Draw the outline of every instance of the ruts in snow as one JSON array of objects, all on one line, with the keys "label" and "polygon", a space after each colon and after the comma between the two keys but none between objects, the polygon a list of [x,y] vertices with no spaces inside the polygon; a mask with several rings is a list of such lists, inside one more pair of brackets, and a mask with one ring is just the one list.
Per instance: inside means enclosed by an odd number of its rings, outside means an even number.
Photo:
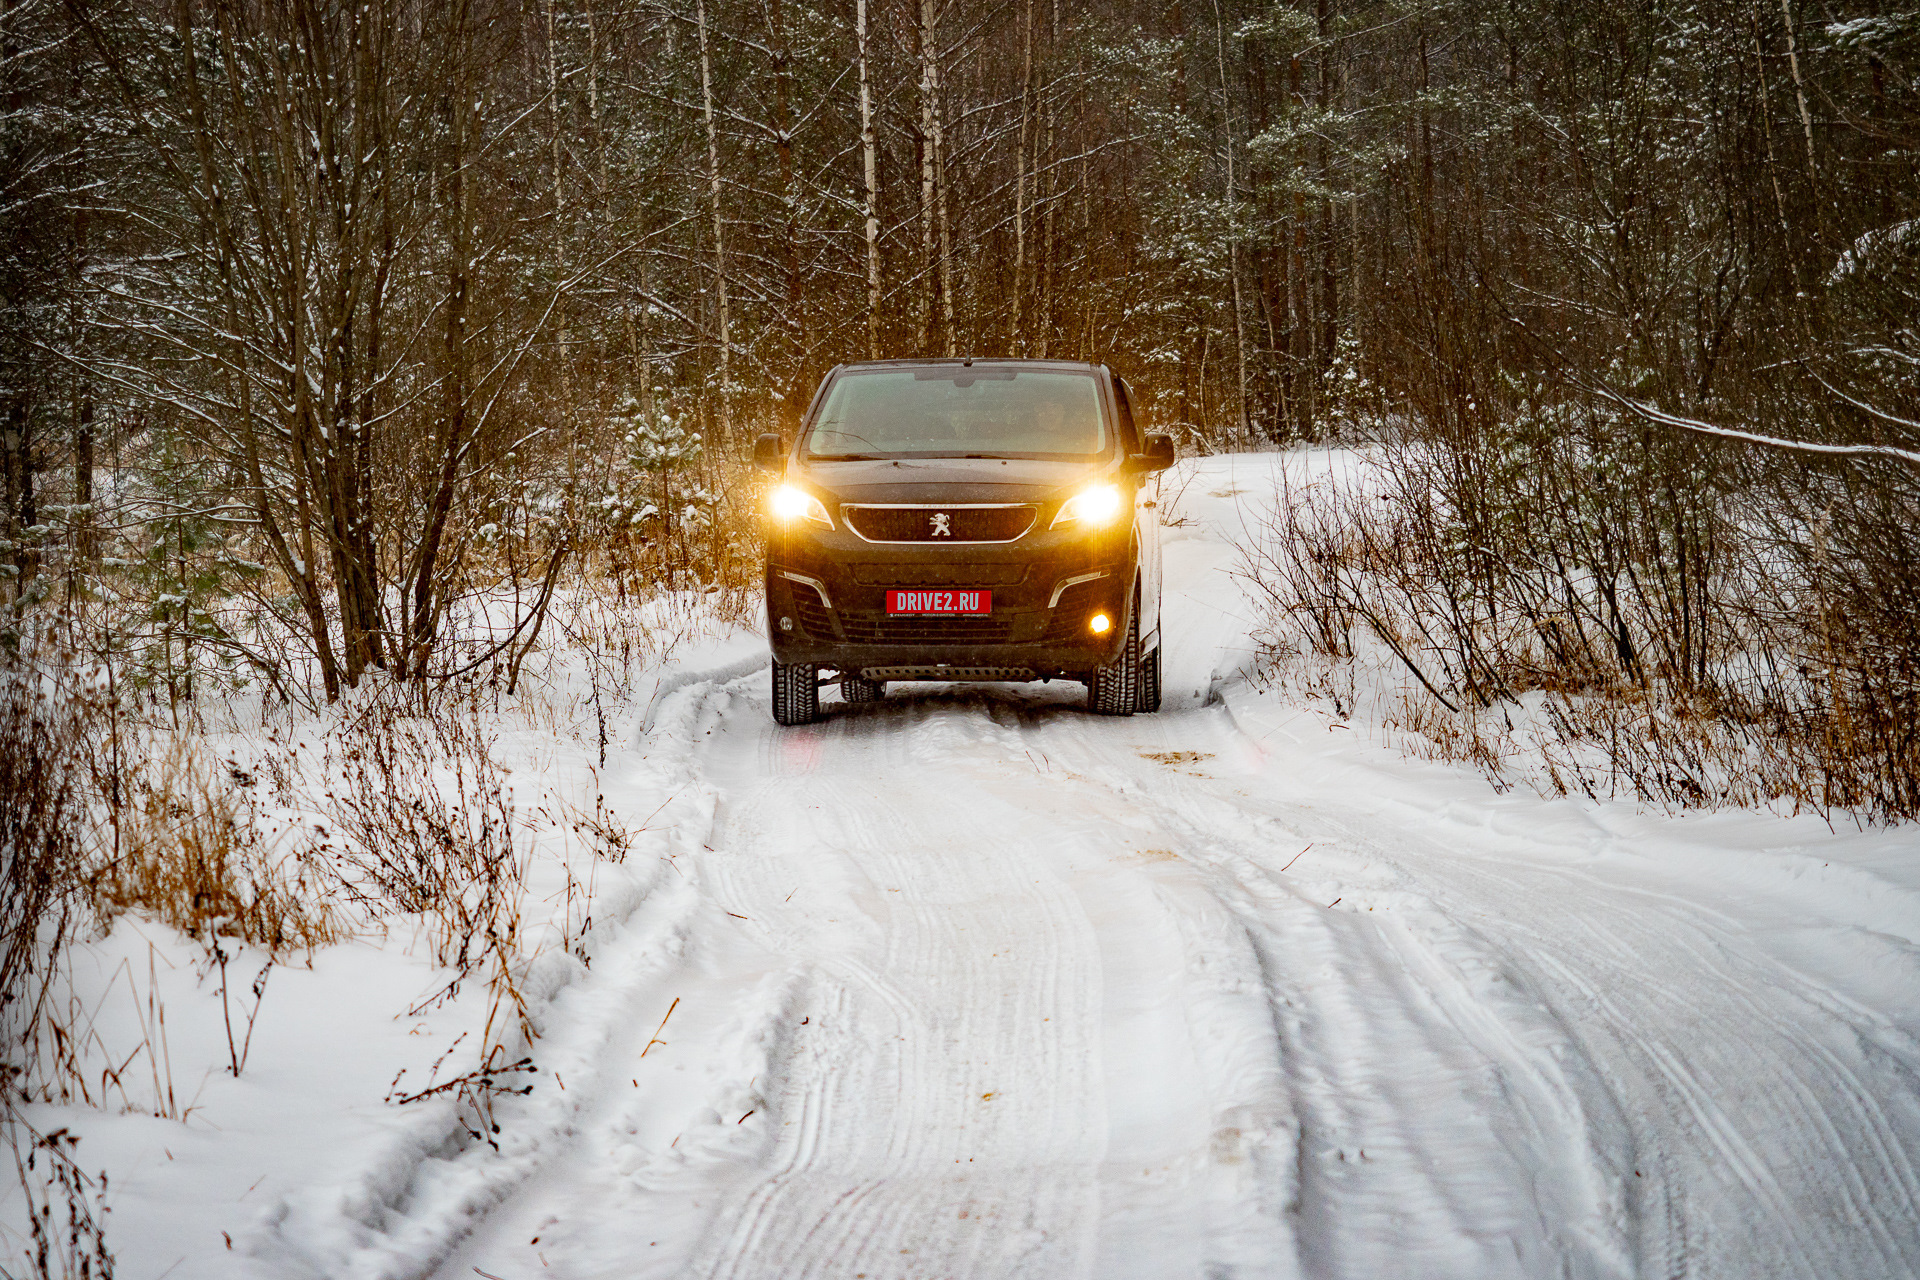
[{"label": "ruts in snow", "polygon": [[[1111,721],[1084,715],[1075,686],[908,687],[800,730],[770,723],[763,675],[692,686],[674,695],[644,747],[711,795],[710,822],[674,858],[689,901],[678,960],[590,1014],[615,1026],[563,1139],[441,1259],[440,1276],[699,1277],[1098,1277],[1887,1277],[1920,1275],[1920,866],[1910,834],[1834,835],[1817,822],[1742,814],[1671,819],[1618,807],[1500,795],[1461,771],[1400,760],[1305,705],[1238,680],[1253,623],[1227,570],[1240,502],[1293,457],[1204,459],[1167,555],[1168,705],[1162,715]],[[620,981],[610,962],[581,982]]]}]

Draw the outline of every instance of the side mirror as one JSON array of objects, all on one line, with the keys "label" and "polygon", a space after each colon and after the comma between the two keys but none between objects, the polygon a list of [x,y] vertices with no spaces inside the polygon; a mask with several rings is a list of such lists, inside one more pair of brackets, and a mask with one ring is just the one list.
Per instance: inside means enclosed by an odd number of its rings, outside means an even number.
[{"label": "side mirror", "polygon": [[1136,465],[1142,472],[1157,472],[1166,470],[1173,465],[1176,459],[1175,447],[1171,437],[1163,434],[1151,434],[1146,437],[1144,451],[1136,460]]},{"label": "side mirror", "polygon": [[780,435],[772,433],[766,433],[758,436],[755,441],[752,459],[754,466],[762,470],[777,474],[783,471],[785,462]]}]

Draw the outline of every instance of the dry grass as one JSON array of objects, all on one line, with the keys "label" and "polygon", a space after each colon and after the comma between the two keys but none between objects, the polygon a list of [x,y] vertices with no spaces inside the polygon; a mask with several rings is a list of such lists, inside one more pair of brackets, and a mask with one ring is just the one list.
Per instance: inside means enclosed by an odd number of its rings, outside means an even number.
[{"label": "dry grass", "polygon": [[730,486],[722,516],[695,538],[582,537],[566,558],[538,624],[487,660],[487,627],[445,645],[445,670],[471,665],[465,677],[396,686],[373,679],[337,710],[304,710],[297,636],[260,696],[267,743],[258,760],[225,754],[201,726],[238,721],[245,711],[218,680],[184,683],[214,700],[155,703],[147,650],[128,647],[113,611],[12,618],[0,660],[0,1107],[37,1233],[0,1271],[37,1277],[111,1276],[95,1182],[79,1171],[68,1135],[39,1136],[17,1120],[24,1098],[188,1120],[197,1100],[176,1087],[159,953],[81,983],[71,970],[72,948],[129,915],[177,929],[205,949],[200,981],[217,985],[226,1031],[225,1072],[243,1074],[273,965],[358,934],[412,930],[427,944],[445,979],[415,1010],[481,984],[485,1023],[459,1042],[470,1061],[412,1090],[395,1089],[393,1103],[452,1096],[471,1136],[493,1142],[496,1099],[523,1091],[535,1034],[525,978],[542,949],[558,945],[587,963],[597,863],[625,861],[633,835],[597,796],[590,811],[562,803],[548,816],[561,838],[585,850],[591,865],[556,894],[559,930],[530,930],[527,878],[534,843],[482,725],[503,714],[562,736],[597,738],[604,763],[612,717],[630,702],[638,674],[718,624],[748,622],[757,607],[758,560],[751,487]]},{"label": "dry grass", "polygon": [[108,834],[118,847],[100,859],[87,887],[103,920],[134,909],[212,947],[219,937],[237,938],[278,955],[295,950],[307,952],[342,939],[349,930],[327,894],[333,876],[305,845],[280,852],[266,833],[253,793],[256,783],[252,774],[216,757],[191,735],[163,739],[156,755],[128,771],[125,799]]},{"label": "dry grass", "polygon": [[472,715],[420,714],[379,699],[350,714],[326,740],[324,768],[328,779],[327,807],[347,842],[336,856],[346,884],[375,915],[419,915],[429,930],[437,963],[463,972],[470,968],[487,932],[498,927],[503,899],[518,884],[521,859],[514,842],[515,816],[504,775],[492,759],[488,741]]}]

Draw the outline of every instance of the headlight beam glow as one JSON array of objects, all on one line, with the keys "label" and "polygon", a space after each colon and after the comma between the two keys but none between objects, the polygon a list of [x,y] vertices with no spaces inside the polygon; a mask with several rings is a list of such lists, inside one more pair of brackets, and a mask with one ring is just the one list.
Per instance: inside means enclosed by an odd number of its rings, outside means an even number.
[{"label": "headlight beam glow", "polygon": [[1111,484],[1097,484],[1081,491],[1070,498],[1062,506],[1052,523],[1052,528],[1065,524],[1078,523],[1087,528],[1100,528],[1111,524],[1120,513],[1124,504],[1123,496],[1118,486]]},{"label": "headlight beam glow", "polygon": [[818,497],[793,485],[784,484],[773,490],[770,503],[771,509],[776,518],[784,522],[802,519],[814,521],[832,530],[833,522],[825,506]]}]

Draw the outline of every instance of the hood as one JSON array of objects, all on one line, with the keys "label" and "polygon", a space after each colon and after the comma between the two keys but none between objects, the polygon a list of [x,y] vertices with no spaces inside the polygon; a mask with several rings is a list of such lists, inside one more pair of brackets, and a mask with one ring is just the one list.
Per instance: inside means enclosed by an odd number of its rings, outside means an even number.
[{"label": "hood", "polygon": [[834,495],[840,501],[869,503],[1010,502],[1035,502],[1062,488],[1106,471],[1109,460],[1080,461],[980,458],[905,458],[893,460],[811,462],[800,467],[799,477]]}]

